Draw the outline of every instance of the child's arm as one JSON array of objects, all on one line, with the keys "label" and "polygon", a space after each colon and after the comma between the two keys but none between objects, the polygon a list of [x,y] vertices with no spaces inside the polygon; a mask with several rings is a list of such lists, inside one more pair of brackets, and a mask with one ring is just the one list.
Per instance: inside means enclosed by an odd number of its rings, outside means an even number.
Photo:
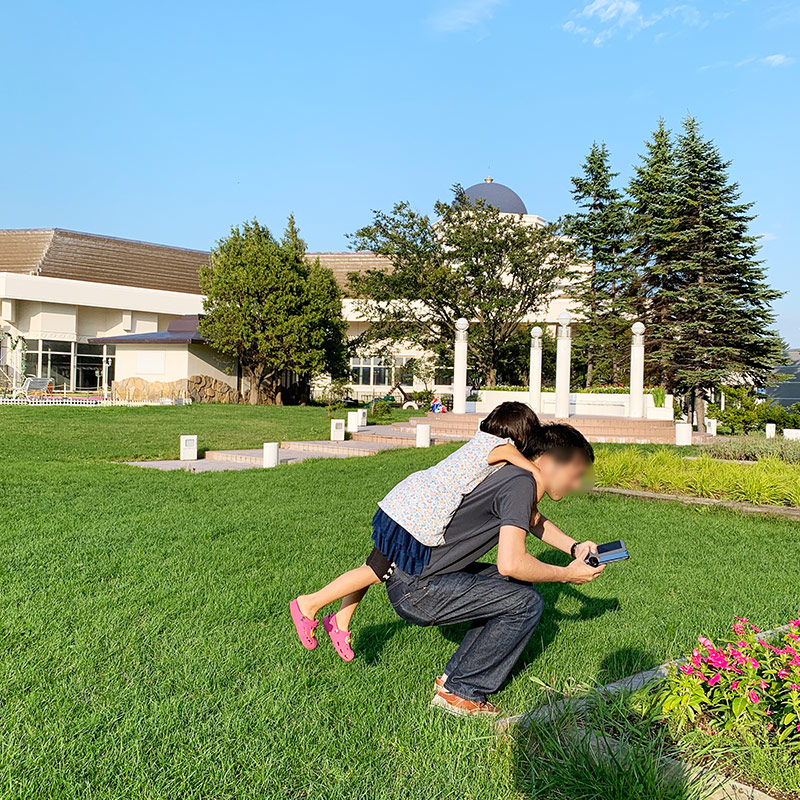
[{"label": "child's arm", "polygon": [[490,451],[487,461],[491,466],[502,462],[506,462],[531,472],[533,471],[533,466],[532,462],[522,455],[513,444],[508,443],[499,445]]}]

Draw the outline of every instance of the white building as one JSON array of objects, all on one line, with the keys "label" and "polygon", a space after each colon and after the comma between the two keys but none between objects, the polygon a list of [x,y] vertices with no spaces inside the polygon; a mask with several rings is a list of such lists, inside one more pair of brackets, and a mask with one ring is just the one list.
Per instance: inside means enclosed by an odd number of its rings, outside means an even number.
[{"label": "white building", "polygon": [[[56,391],[98,393],[110,388],[114,382],[136,377],[156,384],[188,379],[194,370],[214,376],[229,375],[225,382],[237,386],[236,365],[215,360],[197,340],[173,341],[152,334],[167,333],[170,323],[184,316],[203,313],[197,273],[210,257],[207,252],[55,229],[28,230],[0,230],[0,383],[20,382],[25,376],[50,378]],[[385,394],[398,380],[411,389],[410,377],[404,374],[404,364],[417,353],[399,347],[388,361],[373,357],[354,357],[352,391],[362,399]],[[466,190],[471,199],[483,198],[504,213],[520,214],[529,225],[544,226],[543,218],[529,214],[521,198],[510,189],[489,179]],[[349,273],[379,268],[387,262],[369,253],[323,252],[307,254],[332,270],[343,289]],[[360,319],[351,300],[344,299],[343,310],[352,337],[360,334],[368,323]],[[556,297],[538,321],[555,324],[556,316],[570,304],[564,296]],[[100,344],[89,341],[98,338],[114,339]],[[447,391],[448,386],[441,383],[436,390]],[[137,343],[144,355],[136,355]]]}]

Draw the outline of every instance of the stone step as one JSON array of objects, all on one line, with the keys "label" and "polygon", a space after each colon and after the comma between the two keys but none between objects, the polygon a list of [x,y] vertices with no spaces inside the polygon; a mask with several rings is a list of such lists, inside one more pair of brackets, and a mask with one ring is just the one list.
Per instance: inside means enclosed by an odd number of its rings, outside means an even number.
[{"label": "stone step", "polygon": [[281,448],[304,452],[322,453],[337,457],[353,457],[374,455],[384,451],[398,449],[400,445],[393,443],[360,441],[353,439],[343,441],[327,441],[323,440],[313,441],[290,441],[281,443]]},{"label": "stone step", "polygon": [[[351,434],[351,440],[367,442],[393,444],[398,447],[416,447],[416,432],[414,428],[407,426],[403,431],[389,424],[384,426],[369,426],[360,428],[358,432]],[[432,445],[453,441],[452,437],[432,436],[431,441]]]}]

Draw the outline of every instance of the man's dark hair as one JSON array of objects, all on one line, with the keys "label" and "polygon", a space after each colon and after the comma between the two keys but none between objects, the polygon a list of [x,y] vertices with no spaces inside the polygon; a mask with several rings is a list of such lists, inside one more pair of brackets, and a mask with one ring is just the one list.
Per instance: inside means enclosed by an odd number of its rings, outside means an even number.
[{"label": "man's dark hair", "polygon": [[517,402],[503,402],[492,410],[480,425],[481,431],[492,434],[501,438],[510,438],[519,452],[524,452],[530,445],[541,426],[538,418],[534,411],[525,403]]},{"label": "man's dark hair", "polygon": [[577,455],[584,457],[589,464],[594,463],[594,449],[580,431],[570,425],[563,423],[552,423],[539,426],[523,453],[530,461],[545,453],[553,456],[558,462],[567,462]]}]

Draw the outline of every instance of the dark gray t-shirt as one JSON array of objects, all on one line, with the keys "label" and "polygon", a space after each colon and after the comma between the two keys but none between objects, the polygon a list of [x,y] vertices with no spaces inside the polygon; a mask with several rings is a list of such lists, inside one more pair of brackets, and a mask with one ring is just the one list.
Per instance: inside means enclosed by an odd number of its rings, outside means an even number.
[{"label": "dark gray t-shirt", "polygon": [[446,529],[444,544],[431,548],[430,561],[421,573],[421,577],[453,572],[463,569],[497,546],[501,526],[509,525],[528,530],[536,495],[536,483],[531,473],[508,463],[488,477],[463,499]]}]

